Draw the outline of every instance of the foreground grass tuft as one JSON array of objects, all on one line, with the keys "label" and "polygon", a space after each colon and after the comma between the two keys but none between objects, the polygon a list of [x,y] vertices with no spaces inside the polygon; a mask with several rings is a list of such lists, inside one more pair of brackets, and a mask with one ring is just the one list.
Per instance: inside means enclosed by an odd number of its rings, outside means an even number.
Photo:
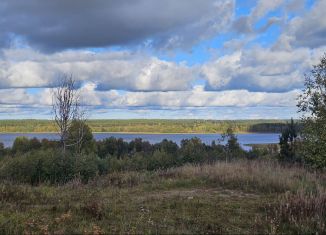
[{"label": "foreground grass tuft", "polygon": [[275,232],[285,230],[290,230],[299,233],[311,234],[316,233],[325,233],[326,229],[326,193],[324,189],[321,189],[314,193],[302,191],[298,191],[297,193],[288,193],[281,197],[281,199],[275,204],[268,207],[268,210],[271,223],[271,226]]}]

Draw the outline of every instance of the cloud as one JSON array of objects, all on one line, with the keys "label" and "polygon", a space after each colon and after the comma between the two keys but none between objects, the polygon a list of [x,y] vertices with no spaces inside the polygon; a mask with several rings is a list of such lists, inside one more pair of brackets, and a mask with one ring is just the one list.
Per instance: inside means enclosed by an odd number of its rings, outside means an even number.
[{"label": "cloud", "polygon": [[295,48],[299,47],[316,48],[326,45],[326,19],[325,17],[326,1],[320,0],[315,2],[311,9],[302,16],[297,16],[291,19],[284,31],[281,35],[280,38],[275,46],[276,48],[280,48],[290,50],[294,47]]},{"label": "cloud", "polygon": [[257,48],[247,49],[242,51],[238,51],[228,55],[221,57],[216,60],[207,63],[201,67],[202,77],[207,80],[207,89],[212,90],[245,89],[251,91],[278,92],[284,92],[296,89],[300,89],[303,87],[304,77],[304,73],[309,71],[312,67],[312,65],[317,63],[325,49],[320,48],[313,51],[307,48],[299,48],[291,51],[266,49],[267,48],[255,47]]},{"label": "cloud", "polygon": [[27,93],[28,92],[24,89],[7,89],[3,90],[0,90],[0,105],[18,105],[22,104],[27,105],[33,105],[39,102],[36,101],[38,100],[36,96],[33,96]]},{"label": "cloud", "polygon": [[234,20],[233,26],[234,30],[239,33],[244,34],[249,34],[254,33],[254,31],[252,25],[251,18],[248,16],[241,16],[243,17],[239,17],[235,22]]},{"label": "cloud", "polygon": [[242,16],[237,19],[233,22],[233,29],[237,32],[241,34],[252,34],[261,33],[265,32],[268,28],[274,24],[282,22],[281,21],[281,19],[276,17],[270,17],[264,25],[257,29],[255,28],[255,24],[265,16],[272,11],[284,5],[285,1],[283,0],[272,0],[274,1],[259,0],[256,6],[252,9],[251,13],[247,16]]},{"label": "cloud", "polygon": [[94,82],[98,90],[108,90],[112,89],[136,91],[156,91],[186,90],[191,88],[191,83],[197,78],[195,72],[196,68],[191,68],[183,63],[168,62],[142,53],[136,53],[125,51],[96,53],[88,51],[72,51],[60,52],[52,54],[42,54],[30,49],[9,49],[3,51],[3,58],[0,57],[0,88],[24,88],[51,87],[55,86],[62,74],[72,74],[79,83],[88,82]]},{"label": "cloud", "polygon": [[[115,90],[107,91],[98,91],[93,84],[85,84],[80,90],[81,97],[84,105],[101,108],[123,108],[140,107],[150,109],[154,107],[161,109],[167,108],[171,109],[175,108],[198,107],[226,107],[224,106],[241,107],[267,106],[276,107],[290,107],[295,105],[299,91],[295,90],[283,93],[250,92],[246,90],[212,91],[205,91],[197,87],[190,91],[149,92],[129,92],[121,93]],[[51,89],[44,89],[38,93],[34,94],[29,94],[25,89],[10,89],[8,90],[0,90],[1,105],[22,105],[32,107],[40,107],[51,106]],[[9,96],[14,93],[16,96]]]},{"label": "cloud", "polygon": [[236,90],[243,90],[265,92],[285,92],[303,87],[304,73],[309,71],[313,64],[317,63],[326,47],[313,50],[306,48],[298,48],[290,51],[286,50],[263,48],[258,46],[242,50],[240,45],[238,51],[210,60],[202,64],[197,64],[189,66],[182,62],[178,63],[164,60],[139,52],[123,51],[93,52],[85,50],[59,52],[52,54],[45,54],[29,49],[11,49],[3,50],[3,55],[0,59],[0,89],[19,88],[50,88],[56,86],[62,74],[72,74],[80,87],[85,83],[91,84],[99,91],[117,90],[130,91],[190,91],[198,81],[206,81],[205,89],[209,91]]},{"label": "cloud", "polygon": [[283,5],[285,2],[284,0],[272,0],[274,1],[259,0],[256,6],[253,10],[251,14],[251,17],[255,20],[257,20],[264,16],[270,12],[274,10]]},{"label": "cloud", "polygon": [[292,1],[288,1],[286,6],[286,10],[288,11],[295,12],[300,12],[304,10],[305,6],[306,0],[290,0]]},{"label": "cloud", "polygon": [[138,92],[134,93],[128,93],[114,100],[113,101],[113,106],[144,107],[148,106],[173,107],[222,107],[226,106],[241,107],[264,106],[291,106],[295,105],[295,99],[298,95],[298,91],[293,91],[286,93],[275,93],[253,92],[249,92],[245,90],[213,92],[205,91],[195,91],[171,92],[167,92],[163,93],[159,92],[141,93]]},{"label": "cloud", "polygon": [[121,0],[117,1],[101,0],[57,0],[53,1],[33,0],[26,1],[16,0],[3,0],[0,4],[0,38],[3,46],[13,43],[26,43],[43,50],[53,51],[70,48],[103,47],[115,45],[128,45],[134,43],[146,42],[158,48],[189,48],[200,41],[217,35],[229,24],[233,17],[234,7],[234,0],[167,0],[163,1],[147,0],[137,0],[133,1]]}]

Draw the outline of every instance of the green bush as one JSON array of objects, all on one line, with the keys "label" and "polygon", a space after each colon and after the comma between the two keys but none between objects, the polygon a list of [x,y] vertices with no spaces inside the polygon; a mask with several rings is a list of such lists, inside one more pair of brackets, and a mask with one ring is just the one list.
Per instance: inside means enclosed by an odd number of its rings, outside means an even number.
[{"label": "green bush", "polygon": [[96,144],[92,133],[91,130],[88,125],[83,122],[74,120],[76,121],[73,121],[70,127],[69,126],[67,143],[68,145],[70,150],[74,152],[80,153],[82,152],[87,154],[94,153],[96,149]]},{"label": "green bush", "polygon": [[29,183],[33,185],[41,183],[49,183],[53,184],[58,183],[64,183],[69,181],[76,177],[80,177],[85,182],[97,175],[101,169],[103,173],[106,170],[99,168],[102,166],[99,158],[94,155],[74,155],[67,152],[64,156],[60,151],[50,150],[40,150],[26,153],[19,157],[6,157],[2,162],[0,170],[0,178],[25,183]]},{"label": "green bush", "polygon": [[16,138],[13,144],[12,151],[15,154],[19,153],[17,154],[25,153],[29,151],[40,149],[42,146],[40,142],[37,138],[30,139],[30,141],[27,137],[21,136]]},{"label": "green bush", "polygon": [[147,170],[154,170],[161,169],[165,169],[180,165],[180,159],[173,155],[166,152],[157,150],[158,151],[155,151],[151,157],[149,157],[147,166]]},{"label": "green bush", "polygon": [[53,183],[60,182],[65,182],[71,179],[73,175],[72,171],[74,167],[73,163],[71,156],[64,157],[58,152],[50,150],[42,150],[36,151],[29,152],[18,157],[7,157],[3,162],[2,166],[0,170],[0,177],[6,179],[25,183],[36,184],[43,182],[49,182]]},{"label": "green bush", "polygon": [[181,146],[180,151],[182,158],[182,162],[185,163],[199,163],[204,161],[206,153],[204,144],[202,142],[199,138],[195,137],[195,138],[183,140],[181,142]]},{"label": "green bush", "polygon": [[76,172],[80,177],[82,181],[82,182],[87,183],[88,181],[89,180],[95,177],[99,172],[99,168],[100,160],[97,156],[93,155],[83,155],[79,157],[77,157],[76,162]]},{"label": "green bush", "polygon": [[5,151],[4,144],[0,142],[0,158],[4,156],[5,155]]}]

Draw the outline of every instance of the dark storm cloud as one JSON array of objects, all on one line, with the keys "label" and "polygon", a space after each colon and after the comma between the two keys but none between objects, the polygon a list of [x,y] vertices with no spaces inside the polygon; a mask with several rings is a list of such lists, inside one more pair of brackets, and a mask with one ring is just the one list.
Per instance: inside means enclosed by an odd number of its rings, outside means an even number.
[{"label": "dark storm cloud", "polygon": [[234,6],[233,0],[224,1],[220,0],[167,0],[163,1],[153,0],[121,0],[117,1],[109,0],[57,0],[53,1],[35,0],[3,0],[0,4],[0,45],[4,46],[14,38],[46,50],[57,50],[69,48],[101,47],[143,42],[147,39],[155,45],[162,47],[169,47],[173,44],[178,45],[182,44],[186,46],[195,43],[199,40],[213,36],[220,31],[232,19]]}]

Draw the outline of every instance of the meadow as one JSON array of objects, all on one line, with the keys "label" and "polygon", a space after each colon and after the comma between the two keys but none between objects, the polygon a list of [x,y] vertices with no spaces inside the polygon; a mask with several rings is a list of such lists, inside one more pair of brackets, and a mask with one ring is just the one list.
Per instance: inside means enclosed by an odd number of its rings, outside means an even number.
[{"label": "meadow", "polygon": [[112,172],[105,176],[97,177],[85,184],[77,178],[63,185],[54,185],[42,184],[35,186],[5,182],[0,183],[0,234],[7,234],[122,234],[156,233],[163,234],[278,234],[282,233],[293,234],[321,234],[325,232],[326,210],[326,177],[325,173],[311,172],[299,166],[285,166],[271,160],[238,160],[230,162],[217,162],[212,164],[194,165],[186,165],[165,170]]}]

